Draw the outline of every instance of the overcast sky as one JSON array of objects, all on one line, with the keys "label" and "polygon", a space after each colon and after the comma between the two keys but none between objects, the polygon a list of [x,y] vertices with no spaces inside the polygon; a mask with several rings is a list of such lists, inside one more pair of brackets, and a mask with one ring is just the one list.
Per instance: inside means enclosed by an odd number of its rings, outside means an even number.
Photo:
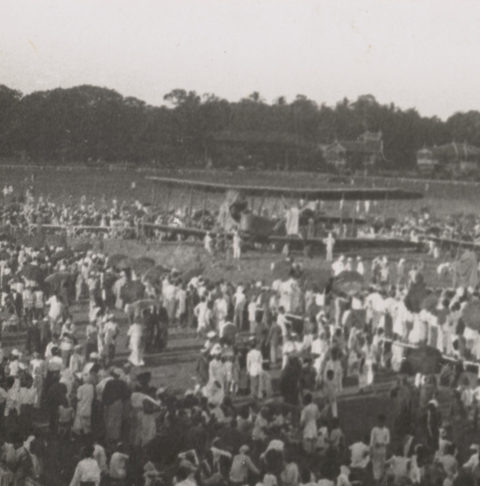
[{"label": "overcast sky", "polygon": [[373,94],[381,103],[394,102],[402,108],[416,107],[423,115],[436,115],[445,118],[457,111],[480,109],[480,2],[475,0],[35,0],[0,0],[0,83],[25,92],[85,84],[105,86],[154,104],[162,104],[164,94],[175,88],[193,89],[200,93],[211,92],[231,100],[237,100],[257,90],[268,102],[283,94],[290,100],[300,93],[322,103],[332,104],[344,97],[354,99],[361,94]]}]

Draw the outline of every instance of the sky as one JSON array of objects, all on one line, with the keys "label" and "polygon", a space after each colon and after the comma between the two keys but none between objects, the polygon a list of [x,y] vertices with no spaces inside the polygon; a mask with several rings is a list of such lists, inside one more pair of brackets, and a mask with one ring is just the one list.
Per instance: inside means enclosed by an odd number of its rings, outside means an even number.
[{"label": "sky", "polygon": [[257,90],[268,103],[281,95],[292,101],[297,94],[303,94],[319,103],[334,104],[345,97],[353,100],[362,94],[373,94],[380,103],[393,103],[402,108],[416,108],[422,115],[446,118],[457,111],[480,110],[480,2],[475,0],[103,0],[0,0],[0,83],[27,93],[34,91],[88,84],[115,89],[125,96],[134,96],[154,105],[163,104],[163,96],[174,88],[182,88],[200,93],[213,93],[234,102]]}]

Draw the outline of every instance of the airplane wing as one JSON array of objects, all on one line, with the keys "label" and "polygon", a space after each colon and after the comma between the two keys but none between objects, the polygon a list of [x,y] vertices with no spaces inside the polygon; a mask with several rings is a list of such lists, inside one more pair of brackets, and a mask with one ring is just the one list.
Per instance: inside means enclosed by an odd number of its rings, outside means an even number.
[{"label": "airplane wing", "polygon": [[249,185],[235,185],[220,183],[212,183],[195,180],[151,176],[146,178],[168,187],[187,187],[205,192],[218,193],[224,193],[229,190],[235,190],[250,196],[265,197],[279,197],[283,196],[309,200],[385,200],[418,199],[423,198],[423,194],[411,191],[407,191],[397,188],[356,188],[352,187],[344,188],[303,188]]},{"label": "airplane wing", "polygon": [[70,228],[76,230],[95,231],[108,232],[112,228],[102,226],[90,225],[63,225],[47,224],[43,224],[39,227],[49,230],[64,230]]},{"label": "airplane wing", "polygon": [[480,250],[480,243],[473,241],[469,241],[453,239],[437,237],[433,236],[426,235],[422,235],[422,239],[432,241],[444,245],[460,247],[473,249]]},{"label": "airplane wing", "polygon": [[[334,251],[347,251],[359,249],[373,249],[377,248],[394,249],[420,249],[422,244],[401,239],[391,238],[339,238],[335,240]],[[268,242],[284,244],[288,243],[294,249],[303,249],[306,245],[310,245],[314,248],[318,248],[322,249],[326,246],[322,238],[303,238],[295,236],[269,236]]]}]

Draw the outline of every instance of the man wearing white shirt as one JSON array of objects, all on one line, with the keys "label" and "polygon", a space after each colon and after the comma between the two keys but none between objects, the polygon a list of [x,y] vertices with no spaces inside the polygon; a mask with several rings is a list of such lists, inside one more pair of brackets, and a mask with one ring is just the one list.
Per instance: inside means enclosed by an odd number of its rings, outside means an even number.
[{"label": "man wearing white shirt", "polygon": [[263,368],[263,357],[260,350],[260,345],[258,344],[254,347],[248,352],[246,359],[246,367],[250,382],[250,392],[252,397],[257,397],[258,395],[260,375],[261,375]]},{"label": "man wearing white shirt", "polygon": [[52,334],[60,334],[60,329],[57,329],[59,321],[63,313],[63,304],[60,299],[57,295],[53,294],[48,300],[47,303],[50,307],[49,306],[48,316],[50,323],[50,330]]},{"label": "man wearing white shirt", "polygon": [[356,261],[357,261],[356,267],[356,271],[361,275],[363,276],[365,273],[365,267],[363,262],[362,257],[358,256],[357,257]]},{"label": "man wearing white shirt", "polygon": [[328,237],[323,241],[326,247],[326,261],[330,262],[333,261],[333,250],[335,242],[335,240],[331,232],[329,232]]},{"label": "man wearing white shirt", "polygon": [[95,486],[99,486],[101,478],[101,471],[97,462],[93,456],[94,454],[94,446],[87,446],[84,451],[84,458],[78,463],[69,486],[80,486],[83,484],[91,484]]},{"label": "man wearing white shirt", "polygon": [[282,337],[285,340],[288,334],[287,321],[286,315],[285,314],[285,310],[283,306],[280,306],[278,310],[277,321],[277,323],[281,329]]},{"label": "man wearing white shirt", "polygon": [[246,302],[246,297],[242,286],[238,286],[236,292],[233,297],[234,307],[234,323],[239,331],[244,330],[244,313]]},{"label": "man wearing white shirt", "polygon": [[352,469],[356,468],[360,468],[364,469],[368,464],[370,459],[369,454],[370,456],[370,447],[365,442],[359,441],[349,446],[351,454],[351,462],[350,466]]},{"label": "man wearing white shirt", "polygon": [[332,265],[332,267],[333,275],[336,276],[343,272],[345,268],[345,259],[344,255],[341,255]]},{"label": "man wearing white shirt", "polygon": [[177,288],[168,278],[163,281],[162,290],[162,295],[165,307],[167,311],[169,319],[169,322],[173,322],[175,315],[176,294]]},{"label": "man wearing white shirt", "polygon": [[194,309],[194,314],[197,320],[197,333],[201,333],[207,328],[209,324],[208,319],[208,307],[207,302],[205,297],[202,297],[200,301]]},{"label": "man wearing white shirt", "polygon": [[225,297],[223,294],[215,300],[214,305],[214,310],[215,320],[218,326],[221,323],[225,322],[228,314],[228,303]]}]

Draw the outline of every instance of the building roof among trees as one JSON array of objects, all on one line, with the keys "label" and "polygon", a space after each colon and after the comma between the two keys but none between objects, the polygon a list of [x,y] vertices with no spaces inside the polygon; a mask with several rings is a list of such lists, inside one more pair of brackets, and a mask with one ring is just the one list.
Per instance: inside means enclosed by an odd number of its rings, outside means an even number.
[{"label": "building roof among trees", "polygon": [[338,140],[324,148],[326,153],[331,152],[335,153],[346,152],[361,154],[378,154],[382,153],[382,137],[381,132],[377,133],[365,132],[357,138],[357,140]]}]

